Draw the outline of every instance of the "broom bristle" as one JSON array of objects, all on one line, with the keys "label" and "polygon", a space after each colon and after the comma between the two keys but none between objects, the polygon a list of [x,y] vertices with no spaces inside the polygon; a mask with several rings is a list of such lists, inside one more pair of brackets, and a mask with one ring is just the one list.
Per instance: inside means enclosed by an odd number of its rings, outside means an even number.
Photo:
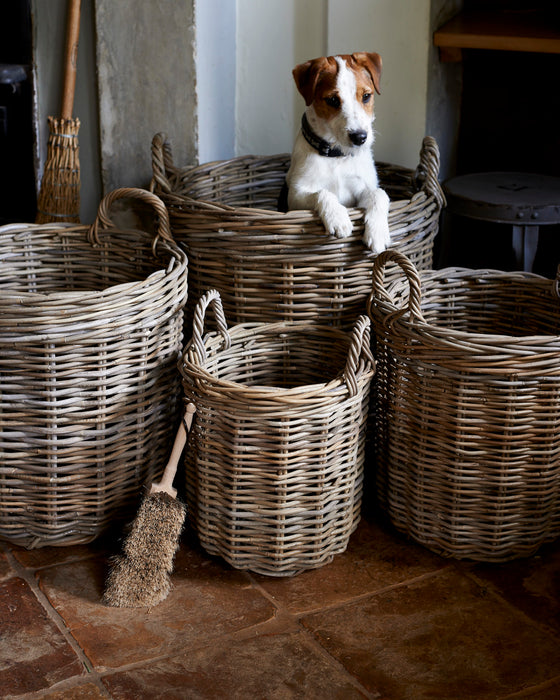
[{"label": "broom bristle", "polygon": [[59,119],[52,117],[48,117],[48,122],[50,134],[47,149],[47,155],[37,203],[36,223],[41,224],[53,222],[62,223],[79,223],[80,195],[80,174],[78,133],[80,125],[79,119]]},{"label": "broom bristle", "polygon": [[179,538],[185,521],[186,509],[184,504],[164,492],[146,495],[142,502],[130,533],[124,543],[122,556],[115,557],[106,584],[103,600],[107,605],[114,607],[151,607],[156,605],[167,597],[171,586],[169,576],[173,569],[174,557],[179,545]]}]

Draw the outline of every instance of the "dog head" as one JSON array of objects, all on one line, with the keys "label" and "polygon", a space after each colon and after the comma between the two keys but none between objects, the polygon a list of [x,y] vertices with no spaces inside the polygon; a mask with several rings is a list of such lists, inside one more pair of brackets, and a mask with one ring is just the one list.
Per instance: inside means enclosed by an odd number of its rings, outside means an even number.
[{"label": "dog head", "polygon": [[317,134],[331,144],[336,145],[346,154],[362,146],[371,147],[374,139],[372,124],[374,120],[374,90],[379,94],[379,87],[382,65],[380,54],[363,52],[344,55],[318,58],[296,66],[293,71],[294,80],[299,91],[304,98],[307,108],[306,112],[309,123]]}]

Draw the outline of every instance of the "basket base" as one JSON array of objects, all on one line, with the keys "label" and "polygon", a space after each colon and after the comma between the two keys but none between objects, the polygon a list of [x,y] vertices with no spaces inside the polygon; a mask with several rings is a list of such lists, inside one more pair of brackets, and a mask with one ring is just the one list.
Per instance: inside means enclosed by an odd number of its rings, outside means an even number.
[{"label": "basket base", "polygon": [[417,531],[416,527],[403,524],[389,514],[383,512],[384,518],[389,526],[403,535],[437,555],[449,559],[482,563],[493,563],[497,564],[533,556],[544,546],[560,538],[560,533],[553,534],[538,539],[538,541],[520,540],[516,542],[504,537],[502,542],[474,541],[470,538],[462,541],[458,538],[454,538],[448,533],[442,532],[440,536],[435,533],[422,533]]},{"label": "basket base", "polygon": [[285,551],[276,558],[266,553],[259,554],[254,548],[249,547],[245,553],[225,547],[221,548],[202,534],[198,535],[199,543],[208,554],[220,557],[231,566],[236,569],[270,577],[284,578],[293,577],[310,570],[317,569],[331,563],[336,555],[342,554],[346,551],[351,536],[355,531],[361,519],[359,514],[353,518],[351,527],[346,537],[330,547],[326,544],[324,548],[312,553],[308,552],[298,555],[297,551],[291,552]]}]

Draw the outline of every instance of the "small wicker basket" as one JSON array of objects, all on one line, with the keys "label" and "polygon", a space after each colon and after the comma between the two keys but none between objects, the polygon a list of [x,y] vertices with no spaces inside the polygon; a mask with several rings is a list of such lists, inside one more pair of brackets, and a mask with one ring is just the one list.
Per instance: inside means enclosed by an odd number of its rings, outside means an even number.
[{"label": "small wicker basket", "polygon": [[[136,505],[143,484],[162,471],[172,440],[181,393],[180,376],[175,368],[182,351],[183,310],[187,294],[187,262],[185,254],[172,241],[165,205],[154,195],[143,190],[120,189],[103,199],[94,226],[48,224],[44,225],[12,224],[0,229],[0,537],[28,548],[90,542],[113,522],[129,516]],[[116,230],[107,215],[112,202],[122,197],[135,197],[153,206],[160,220],[156,237],[139,231]]]},{"label": "small wicker basket", "polygon": [[[533,553],[540,545],[560,535],[560,306],[557,284],[534,274],[448,268],[419,274],[407,257],[391,251],[381,254],[374,265],[373,290],[368,306],[376,339],[377,372],[372,410],[375,419],[376,489],[378,501],[396,527],[442,555],[485,561],[501,561]],[[402,279],[384,287],[383,268],[389,260],[396,261],[405,273]]]},{"label": "small wicker basket", "polygon": [[[362,209],[350,209],[355,232],[345,240],[328,236],[318,216],[312,211],[277,212],[278,200],[290,162],[290,155],[261,157],[248,156],[181,169],[173,165],[171,148],[163,134],[155,134],[152,144],[153,189],[167,205],[173,233],[177,241],[185,244],[189,258],[190,299],[187,311],[187,324],[191,320],[194,303],[209,287],[219,290],[229,323],[260,322],[283,320],[310,320],[351,330],[357,316],[365,312],[367,299],[371,289],[371,273],[374,255],[362,242],[364,222]],[[389,221],[394,246],[409,256],[421,270],[432,268],[433,246],[444,198],[438,181],[439,151],[434,138],[426,137],[423,142],[417,171],[377,162],[381,183],[391,198]]]},{"label": "small wicker basket", "polygon": [[[269,575],[286,576],[330,562],[335,554],[343,552],[359,520],[362,490],[365,430],[368,411],[369,388],[374,369],[370,348],[369,318],[360,316],[351,335],[333,327],[289,322],[238,325],[228,329],[218,292],[207,292],[195,308],[192,339],[185,350],[181,367],[185,395],[198,408],[187,454],[187,489],[192,518],[201,542],[209,553],[220,555],[234,567]],[[211,302],[219,330],[203,335],[205,313]]]}]

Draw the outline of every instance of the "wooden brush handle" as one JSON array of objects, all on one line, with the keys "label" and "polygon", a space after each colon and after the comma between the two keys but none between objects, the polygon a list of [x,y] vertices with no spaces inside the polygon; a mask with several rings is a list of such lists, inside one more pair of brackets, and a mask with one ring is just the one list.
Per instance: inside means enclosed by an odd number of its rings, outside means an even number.
[{"label": "wooden brush handle", "polygon": [[64,62],[63,94],[62,96],[61,117],[64,119],[71,119],[72,117],[75,90],[78,46],[80,25],[81,0],[69,0],[68,9],[68,18]]},{"label": "wooden brush handle", "polygon": [[178,463],[186,443],[187,433],[190,429],[196,408],[191,402],[186,407],[185,414],[177,432],[171,454],[161,479],[160,483],[153,483],[151,487],[150,493],[154,493],[163,491],[175,498],[178,491],[172,485],[176,474]]}]

